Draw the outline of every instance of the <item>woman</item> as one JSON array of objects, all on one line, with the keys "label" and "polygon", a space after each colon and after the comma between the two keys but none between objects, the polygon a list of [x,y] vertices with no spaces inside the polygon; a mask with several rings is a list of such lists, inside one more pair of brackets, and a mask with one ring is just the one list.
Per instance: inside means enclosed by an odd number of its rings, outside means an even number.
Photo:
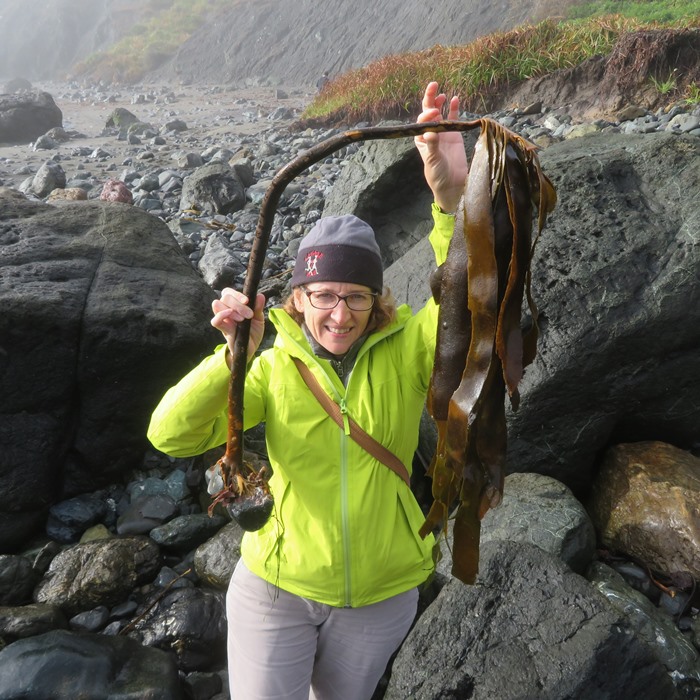
[{"label": "woman", "polygon": [[[246,428],[265,421],[268,452],[274,472],[269,484],[276,504],[273,516],[261,530],[245,535],[227,596],[229,680],[232,698],[243,700],[368,700],[393,653],[398,648],[415,617],[419,585],[430,576],[432,539],[417,535],[424,516],[406,483],[354,441],[333,422],[307,387],[293,359],[298,357],[311,371],[321,386],[357,423],[410,468],[433,361],[438,309],[432,300],[414,316],[407,306],[396,308],[388,292],[384,292],[380,253],[371,227],[353,216],[322,218],[302,241],[292,277],[293,292],[283,309],[270,309],[269,316],[278,331],[274,347],[253,358],[263,336],[265,298],[258,294],[253,312],[240,292],[226,288],[213,303],[213,323],[227,341],[165,395],[153,416],[148,436],[158,449],[175,456],[195,455],[226,442],[228,361],[239,321],[251,318],[248,371],[244,396]],[[460,134],[452,132],[415,137],[424,162],[426,179],[434,194],[432,243],[438,264],[445,259],[454,217],[468,168]],[[448,101],[433,81],[426,90],[419,122],[438,120],[445,105],[450,119],[458,118],[458,98]]]}]

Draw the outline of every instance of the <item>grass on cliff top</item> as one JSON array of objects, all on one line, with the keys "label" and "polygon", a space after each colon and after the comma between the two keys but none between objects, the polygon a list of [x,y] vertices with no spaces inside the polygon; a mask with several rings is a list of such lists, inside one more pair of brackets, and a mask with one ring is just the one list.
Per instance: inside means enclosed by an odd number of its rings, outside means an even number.
[{"label": "grass on cliff top", "polygon": [[[594,56],[609,55],[623,35],[642,29],[700,27],[700,0],[682,2],[622,2],[603,0],[588,8],[593,15],[599,7],[613,6],[628,13],[562,21],[548,19],[536,25],[526,25],[507,32],[484,36],[465,46],[435,46],[424,51],[388,56],[359,69],[340,75],[329,83],[304,112],[301,119],[328,122],[377,121],[388,116],[399,117],[415,114],[426,85],[431,80],[437,80],[445,94],[460,94],[462,108],[472,112],[490,111],[485,101],[509,83],[545,75],[559,69],[573,67]],[[652,5],[666,14],[675,11],[671,20],[639,20],[633,11],[643,9],[643,17],[654,16],[649,10]],[[689,86],[689,99],[698,92],[696,86]],[[584,15],[584,6],[574,6],[580,15]]]}]

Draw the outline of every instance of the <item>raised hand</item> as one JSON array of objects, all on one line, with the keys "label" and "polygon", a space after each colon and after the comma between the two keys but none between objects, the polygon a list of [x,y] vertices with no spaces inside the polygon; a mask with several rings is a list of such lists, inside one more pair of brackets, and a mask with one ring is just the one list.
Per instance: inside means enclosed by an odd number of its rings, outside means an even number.
[{"label": "raised hand", "polygon": [[[433,193],[435,201],[444,212],[455,212],[464,188],[468,171],[467,158],[461,133],[452,131],[440,133],[431,132],[415,137],[415,143],[424,163],[424,171],[426,180]],[[422,111],[416,121],[421,123],[445,119],[457,121],[459,113],[459,97],[453,96],[448,103],[445,93],[439,93],[438,83],[433,81],[428,84],[422,102]],[[447,114],[442,116],[446,106]]]}]

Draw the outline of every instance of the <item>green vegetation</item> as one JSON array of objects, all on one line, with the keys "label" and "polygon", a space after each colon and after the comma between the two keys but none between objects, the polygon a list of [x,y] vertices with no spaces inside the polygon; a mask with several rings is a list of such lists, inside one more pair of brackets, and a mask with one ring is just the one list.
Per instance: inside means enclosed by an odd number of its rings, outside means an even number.
[{"label": "green vegetation", "polygon": [[[625,36],[644,29],[679,29],[700,27],[700,0],[662,2],[658,0],[634,2],[623,0],[600,0],[594,3],[574,5],[569,8],[570,16],[562,20],[549,19],[533,26],[526,25],[508,32],[489,35],[463,46],[436,46],[424,51],[386,57],[357,70],[341,75],[330,82],[304,113],[304,119],[324,121],[375,121],[388,116],[407,116],[415,113],[425,86],[430,79],[437,80],[446,94],[460,94],[464,108],[470,111],[489,111],[488,100],[509,83],[545,75],[559,69],[573,67],[594,56],[609,56]],[[667,95],[677,89],[676,76],[667,72],[665,76],[654,76],[652,84],[660,94]],[[598,14],[610,11],[613,7],[616,14]],[[639,56],[640,67],[644,57]]]},{"label": "green vegetation", "polygon": [[[420,52],[389,56],[333,79],[307,109],[303,118],[333,121],[377,120],[389,116],[398,117],[414,114],[428,80],[436,79],[447,93],[462,95],[462,106],[469,111],[488,111],[488,100],[509,83],[544,75],[559,69],[573,67],[591,57],[609,55],[625,36],[645,28],[700,28],[700,0],[601,0],[571,4],[571,0],[564,0],[564,19],[549,19],[534,25],[525,25],[514,30],[482,37],[466,46],[436,46]],[[104,52],[92,55],[75,69],[75,74],[122,82],[136,82],[172,56],[180,45],[216,13],[233,7],[243,0],[143,0],[138,9],[145,16],[123,39]],[[692,79],[682,82],[681,75],[669,69],[649,75],[648,81],[660,95],[680,97],[690,104],[700,103],[698,83]]]},{"label": "green vegetation", "polygon": [[677,23],[682,24],[686,21],[697,20],[700,15],[700,0],[595,0],[597,1],[571,5],[567,11],[567,19],[586,19],[613,14],[636,20],[642,23]]},{"label": "green vegetation", "polygon": [[677,88],[677,84],[675,74],[675,70],[669,77],[663,80],[660,80],[652,76],[650,80],[659,94],[663,95],[667,95],[673,92]]},{"label": "green vegetation", "polygon": [[693,83],[688,86],[686,91],[685,102],[689,105],[700,105],[700,85],[697,83]]},{"label": "green vegetation", "polygon": [[234,6],[241,0],[145,0],[145,19],[134,25],[126,35],[106,51],[94,54],[75,67],[75,75],[88,75],[97,79],[116,80],[120,82],[137,82],[148,72],[156,68],[173,55],[179,46],[216,13]]}]

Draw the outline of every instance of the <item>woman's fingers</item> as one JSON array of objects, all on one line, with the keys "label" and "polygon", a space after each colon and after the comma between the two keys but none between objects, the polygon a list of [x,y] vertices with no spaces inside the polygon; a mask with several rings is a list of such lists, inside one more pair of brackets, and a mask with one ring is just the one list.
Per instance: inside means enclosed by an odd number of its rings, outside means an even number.
[{"label": "woman's fingers", "polygon": [[255,312],[247,306],[248,298],[240,292],[227,288],[222,291],[220,299],[215,299],[212,303],[212,309],[215,314],[222,314],[222,317],[227,317],[237,322],[252,318]]}]

